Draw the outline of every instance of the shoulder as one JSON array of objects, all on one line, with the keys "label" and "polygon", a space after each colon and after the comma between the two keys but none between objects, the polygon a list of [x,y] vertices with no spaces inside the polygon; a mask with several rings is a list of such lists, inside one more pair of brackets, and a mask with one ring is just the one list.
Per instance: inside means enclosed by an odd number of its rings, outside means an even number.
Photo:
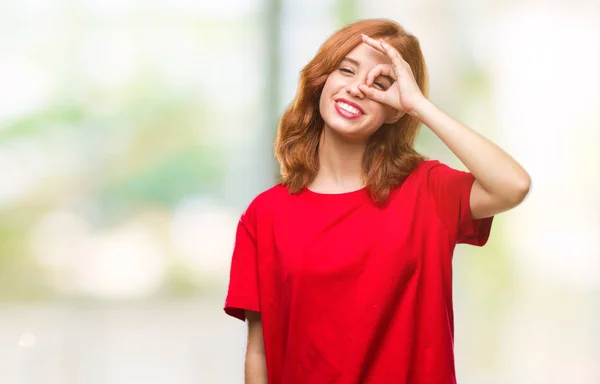
[{"label": "shoulder", "polygon": [[242,215],[242,219],[251,220],[255,220],[259,217],[267,214],[272,211],[274,207],[280,206],[289,195],[289,191],[287,187],[280,183],[279,183],[261,192],[253,198]]},{"label": "shoulder", "polygon": [[406,181],[410,183],[413,182],[419,183],[419,182],[427,180],[432,170],[442,168],[449,168],[438,160],[431,160],[427,159],[429,160],[424,160],[418,163],[416,167],[407,175]]},{"label": "shoulder", "polygon": [[426,180],[441,178],[454,177],[459,177],[467,175],[469,173],[452,167],[438,160],[424,160],[418,164],[415,168],[408,176],[415,179]]},{"label": "shoulder", "polygon": [[405,180],[393,191],[392,198],[403,193],[408,193],[412,192],[417,194],[426,193],[431,187],[443,182],[447,179],[451,179],[456,173],[461,173],[441,161],[433,159],[429,159],[419,162],[407,176]]},{"label": "shoulder", "polygon": [[425,160],[420,162],[415,168],[412,173],[416,175],[425,175],[431,170],[438,167],[447,167],[447,165],[439,161],[439,160],[432,159],[430,160]]},{"label": "shoulder", "polygon": [[448,165],[437,160],[426,161],[419,165],[415,170],[414,185],[419,185],[424,192],[428,194],[435,200],[441,202],[446,205],[451,201],[455,201],[465,203],[461,200],[467,199],[467,203],[475,177],[469,171],[465,171]]},{"label": "shoulder", "polygon": [[279,183],[261,192],[250,202],[249,207],[259,210],[266,209],[274,205],[276,205],[289,196],[289,191],[287,187],[280,183]]}]

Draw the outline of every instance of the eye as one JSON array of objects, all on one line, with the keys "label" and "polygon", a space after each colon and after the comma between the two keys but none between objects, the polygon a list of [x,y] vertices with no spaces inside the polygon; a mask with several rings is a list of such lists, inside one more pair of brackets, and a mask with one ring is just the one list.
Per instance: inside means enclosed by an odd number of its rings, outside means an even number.
[{"label": "eye", "polygon": [[339,71],[343,73],[350,74],[354,74],[354,73],[351,69],[343,67],[344,68],[340,68]]},{"label": "eye", "polygon": [[385,90],[386,88],[387,87],[383,84],[379,82],[374,82],[373,84],[377,87],[381,89],[381,90]]}]

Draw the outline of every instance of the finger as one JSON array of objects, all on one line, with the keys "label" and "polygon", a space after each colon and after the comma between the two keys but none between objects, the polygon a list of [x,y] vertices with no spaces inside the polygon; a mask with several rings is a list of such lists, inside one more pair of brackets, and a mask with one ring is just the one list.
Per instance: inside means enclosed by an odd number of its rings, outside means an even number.
[{"label": "finger", "polygon": [[369,99],[382,103],[387,104],[387,99],[385,93],[386,92],[381,91],[365,85],[361,84],[360,86],[359,84],[359,88]]},{"label": "finger", "polygon": [[391,64],[378,64],[370,70],[367,76],[366,83],[369,86],[371,86],[374,80],[379,76],[390,76],[393,80],[397,80],[397,76]]},{"label": "finger", "polygon": [[389,56],[395,66],[399,66],[404,67],[406,62],[401,55],[398,50],[393,47],[381,39],[379,41],[379,45],[383,48],[385,53]]},{"label": "finger", "polygon": [[383,49],[378,40],[372,38],[366,35],[362,34],[361,34],[363,42],[375,49],[383,53],[386,53],[385,49]]}]

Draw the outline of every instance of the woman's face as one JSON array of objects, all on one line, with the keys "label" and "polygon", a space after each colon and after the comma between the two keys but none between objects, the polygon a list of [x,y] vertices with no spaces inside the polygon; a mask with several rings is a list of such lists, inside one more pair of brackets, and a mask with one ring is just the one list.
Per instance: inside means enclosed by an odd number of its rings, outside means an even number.
[{"label": "woman's face", "polygon": [[[391,64],[391,60],[384,54],[361,42],[342,61],[339,65],[327,78],[319,102],[320,113],[325,123],[325,129],[330,129],[353,140],[366,140],[385,123],[392,123],[399,118],[399,112],[391,107],[369,99],[359,90],[359,85],[365,84],[369,71],[379,64]],[[374,80],[372,87],[384,91],[392,85],[394,79],[384,76],[379,76]]]}]

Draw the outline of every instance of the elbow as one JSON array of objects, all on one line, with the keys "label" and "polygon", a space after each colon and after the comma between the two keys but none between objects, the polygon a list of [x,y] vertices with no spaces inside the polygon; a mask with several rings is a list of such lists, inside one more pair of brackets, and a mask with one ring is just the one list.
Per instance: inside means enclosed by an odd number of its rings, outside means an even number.
[{"label": "elbow", "polygon": [[512,206],[516,206],[523,202],[529,193],[531,185],[531,177],[527,174],[522,177],[514,183],[511,189],[509,200]]}]

